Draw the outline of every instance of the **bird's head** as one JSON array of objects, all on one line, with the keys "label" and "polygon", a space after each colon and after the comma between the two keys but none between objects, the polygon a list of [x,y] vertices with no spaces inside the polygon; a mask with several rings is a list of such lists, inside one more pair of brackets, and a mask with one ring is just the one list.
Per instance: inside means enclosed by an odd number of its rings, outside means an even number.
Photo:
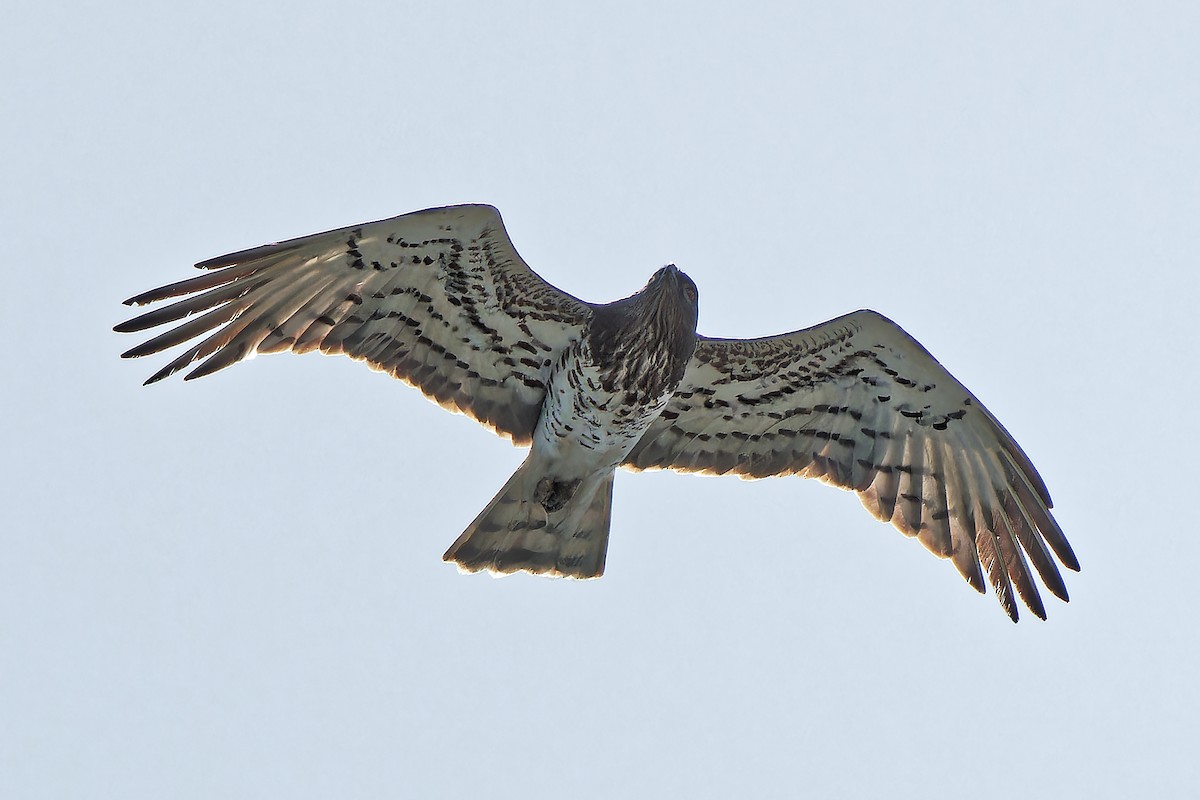
[{"label": "bird's head", "polygon": [[659,314],[665,313],[675,318],[674,325],[687,328],[694,334],[698,318],[698,290],[693,280],[673,264],[668,264],[655,272],[646,286],[637,296],[641,296],[647,308]]},{"label": "bird's head", "polygon": [[639,320],[635,327],[640,328],[648,332],[652,340],[669,349],[672,355],[674,381],[682,376],[682,371],[695,346],[698,317],[698,290],[692,279],[671,263],[655,272],[645,288],[632,298],[634,315]]},{"label": "bird's head", "polygon": [[698,293],[695,283],[674,265],[670,264],[656,271],[643,289],[628,298],[594,308],[588,334],[593,357],[600,365],[612,365],[612,374],[623,376],[636,376],[649,371],[654,373],[658,382],[648,391],[648,396],[658,397],[664,391],[672,390],[680,381],[695,347],[698,316]]}]

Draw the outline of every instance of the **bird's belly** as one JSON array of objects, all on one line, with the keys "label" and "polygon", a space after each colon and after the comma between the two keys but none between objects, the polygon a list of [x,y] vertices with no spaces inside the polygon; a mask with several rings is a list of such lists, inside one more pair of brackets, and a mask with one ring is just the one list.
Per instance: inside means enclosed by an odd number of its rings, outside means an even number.
[{"label": "bird's belly", "polygon": [[670,394],[650,402],[638,402],[631,392],[604,390],[595,367],[574,363],[552,377],[534,439],[534,449],[557,465],[556,473],[568,477],[579,477],[608,471],[619,465],[666,405]]}]

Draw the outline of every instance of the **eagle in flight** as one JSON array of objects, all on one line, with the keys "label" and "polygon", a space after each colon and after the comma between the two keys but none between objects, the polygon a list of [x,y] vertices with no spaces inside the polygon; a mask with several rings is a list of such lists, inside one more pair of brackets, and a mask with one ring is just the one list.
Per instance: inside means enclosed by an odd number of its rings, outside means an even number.
[{"label": "eagle in flight", "polygon": [[361,360],[418,388],[442,406],[468,415],[530,450],[526,460],[443,556],[466,571],[526,572],[582,578],[598,577],[604,570],[615,468],[664,469],[753,478],[797,474],[855,491],[869,511],[951,563],[982,594],[986,577],[1011,620],[1018,620],[1017,596],[1041,619],[1046,613],[1028,562],[1055,597],[1069,598],[1054,558],[1074,571],[1079,563],[1051,512],[1050,494],[1029,459],[995,417],[903,329],[876,312],[861,310],[807,329],[759,339],[708,338],[697,334],[698,292],[692,280],[672,264],[661,269],[632,297],[606,304],[585,303],[542,280],[518,255],[496,209],[484,204],[431,209],[272,244],[200,262],[203,274],[137,295],[127,305],[183,298],[115,326],[122,333],[179,323],[122,355],[140,357],[200,339],[146,381],[151,384],[199,361],[185,379],[202,377],[258,353],[322,351]]}]

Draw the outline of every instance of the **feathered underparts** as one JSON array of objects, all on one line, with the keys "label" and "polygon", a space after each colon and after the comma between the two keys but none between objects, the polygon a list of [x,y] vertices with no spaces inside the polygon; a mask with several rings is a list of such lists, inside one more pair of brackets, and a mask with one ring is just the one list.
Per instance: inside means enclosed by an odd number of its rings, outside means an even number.
[{"label": "feathered underparts", "polygon": [[186,349],[150,378],[152,383],[196,363],[187,379],[209,374],[258,353],[319,351],[345,354],[417,387],[431,399],[531,448],[530,457],[446,555],[464,568],[597,576],[603,570],[614,468],[679,470],[757,478],[797,473],[855,491],[872,513],[949,561],[981,593],[990,582],[1005,611],[1016,621],[1019,597],[1039,618],[1046,615],[1033,574],[1065,602],[1068,593],[1055,561],[1075,571],[1079,563],[1052,514],[1050,496],[1028,457],[993,415],[903,329],[875,312],[861,311],[804,330],[755,340],[696,337],[696,286],[673,266],[659,270],[635,296],[604,305],[586,303],[545,282],[519,257],[494,207],[472,205],[433,209],[256,248],[200,263],[204,274],[130,298],[130,305],[177,299],[115,327],[122,333],[174,325],[123,355],[136,358],[186,344]]},{"label": "feathered underparts", "polygon": [[443,557],[470,572],[486,569],[502,573],[520,571],[585,578],[598,576],[603,572],[610,522],[613,473],[664,406],[682,376],[696,343],[697,293],[690,279],[671,265],[659,271],[642,291],[624,300],[596,308],[581,340],[566,349],[551,370],[545,401],[527,460]]}]

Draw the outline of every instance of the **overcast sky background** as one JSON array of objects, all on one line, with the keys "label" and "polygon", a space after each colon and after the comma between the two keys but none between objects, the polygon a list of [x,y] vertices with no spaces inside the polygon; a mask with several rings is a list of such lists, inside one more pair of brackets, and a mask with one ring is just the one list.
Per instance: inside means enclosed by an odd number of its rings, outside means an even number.
[{"label": "overcast sky background", "polygon": [[[1196,520],[1197,257],[1200,246],[1200,13],[1194,3],[397,3],[209,3],[22,3],[6,10],[0,93],[4,472],[0,508],[0,793],[2,798],[571,796],[1174,797],[1196,790],[1200,654],[1193,598],[1200,543]],[[750,337],[800,328],[864,306],[886,313],[919,339],[1002,420],[1040,468],[1084,571],[1067,575],[1071,604],[1046,596],[1050,620],[1010,623],[992,596],[978,597],[948,564],[869,516],[853,495],[798,478],[760,481],[620,473],[606,577],[589,583],[460,575],[439,557],[521,461],[523,452],[359,363],[315,356],[262,358],[198,382],[140,385],[165,359],[118,360],[138,339],[111,333],[128,295],[188,276],[194,261],[276,240],[457,201],[498,205],[521,253],[547,280],[591,301],[631,294],[662,264],[675,260],[700,285],[702,333]]]}]

